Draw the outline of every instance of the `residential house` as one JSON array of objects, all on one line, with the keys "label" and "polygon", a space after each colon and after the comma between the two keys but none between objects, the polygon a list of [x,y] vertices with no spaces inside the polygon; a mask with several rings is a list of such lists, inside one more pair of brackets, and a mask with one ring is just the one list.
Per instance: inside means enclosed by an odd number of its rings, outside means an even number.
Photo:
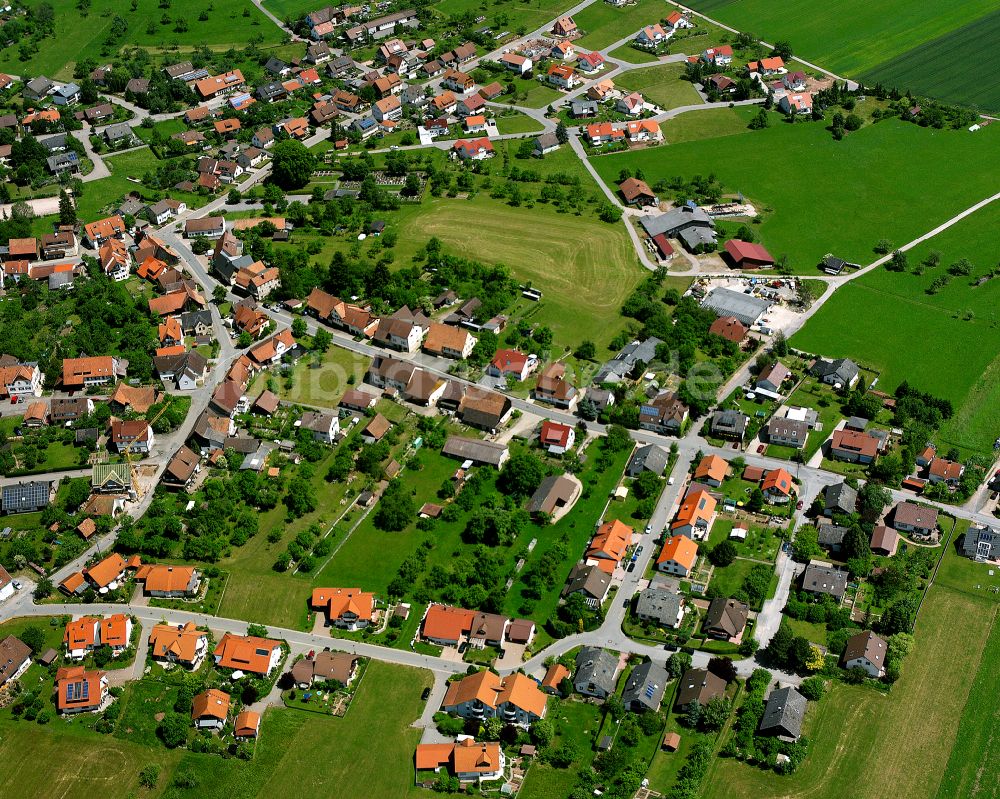
[{"label": "residential house", "polygon": [[576,62],[577,69],[587,75],[591,75],[602,70],[605,65],[605,58],[598,52],[580,53]]},{"label": "residential house", "polygon": [[761,487],[766,501],[770,504],[785,504],[790,501],[795,491],[794,483],[790,474],[783,467],[766,472]]},{"label": "residential house", "polygon": [[576,389],[565,377],[566,368],[564,363],[557,361],[550,364],[540,373],[533,391],[534,398],[564,409],[572,410],[578,401],[578,393]]},{"label": "residential house", "polygon": [[768,697],[758,730],[758,734],[765,736],[772,736],[784,741],[796,741],[801,735],[807,704],[807,699],[793,687],[789,687],[774,689]]},{"label": "residential house", "polygon": [[417,772],[445,769],[461,783],[488,782],[500,779],[504,776],[506,760],[499,743],[476,743],[472,737],[465,737],[455,743],[438,743],[418,744],[415,756],[415,764]]},{"label": "residential house", "polygon": [[781,74],[785,72],[785,65],[783,59],[779,56],[762,58],[760,61],[752,61],[747,63],[747,69],[750,74],[760,78],[769,77]]},{"label": "residential house", "polygon": [[818,358],[810,369],[811,373],[825,383],[837,388],[852,389],[859,380],[860,372],[856,364],[849,359],[838,359],[831,361],[826,361]]},{"label": "residential house", "polygon": [[222,691],[213,688],[196,695],[192,700],[192,707],[191,716],[196,728],[200,730],[206,730],[221,732],[225,725],[229,712],[231,703],[230,696]]},{"label": "residential house", "polygon": [[962,547],[963,555],[979,562],[992,561],[1000,561],[1000,531],[986,526],[972,525],[963,536]]},{"label": "residential house", "polygon": [[207,238],[213,240],[220,238],[225,233],[226,227],[225,217],[220,216],[209,216],[198,218],[190,218],[185,221],[184,234],[186,238]]},{"label": "residential house", "polygon": [[487,369],[487,373],[494,377],[512,377],[518,381],[524,381],[528,376],[538,365],[538,360],[536,356],[509,349],[498,349]]},{"label": "residential house", "polygon": [[162,481],[165,487],[186,489],[191,485],[200,467],[200,457],[186,446],[182,444],[169,462],[164,472]]},{"label": "residential house", "polygon": [[893,527],[898,531],[908,532],[918,537],[925,538],[936,538],[937,534],[938,510],[911,502],[900,502],[895,508],[893,515]]},{"label": "residential house", "polygon": [[859,668],[863,669],[870,677],[881,678],[885,673],[885,659],[887,651],[887,642],[869,630],[856,634],[848,639],[841,659],[841,666],[848,670]]},{"label": "residential house", "polygon": [[[113,383],[126,376],[126,365],[113,356],[98,356],[96,357],[69,358],[63,359],[63,368],[62,385],[68,389],[87,388]],[[55,422],[55,413],[52,418]]]},{"label": "residential house", "polygon": [[635,667],[629,676],[623,688],[621,699],[626,709],[632,712],[639,713],[648,711],[655,713],[659,711],[668,684],[672,679],[666,669],[649,660]]},{"label": "residential house", "polygon": [[164,564],[150,564],[141,566],[136,573],[136,580],[143,583],[145,595],[162,598],[183,598],[196,596],[201,586],[201,575],[195,567]]},{"label": "residential house", "polygon": [[372,622],[375,609],[375,599],[374,594],[363,591],[359,588],[315,588],[312,593],[310,605],[312,610],[325,612],[326,624],[351,631],[365,628]]},{"label": "residential house", "polygon": [[571,570],[566,584],[561,593],[564,598],[573,594],[579,594],[583,596],[588,606],[592,608],[600,607],[606,600],[611,587],[612,576],[594,562],[574,564]]},{"label": "residential house", "polygon": [[253,636],[237,636],[226,632],[214,650],[214,658],[216,667],[241,671],[259,676],[268,676],[280,662],[283,652],[281,642]]},{"label": "residential house", "polygon": [[103,706],[108,697],[109,685],[107,675],[101,671],[87,671],[81,666],[59,668],[56,673],[55,684],[57,712],[61,715],[68,715],[86,712],[98,712]]},{"label": "residential house", "polygon": [[50,417],[53,424],[60,424],[78,420],[94,412],[94,404],[92,399],[85,397],[76,397],[74,398],[52,398],[50,406]]},{"label": "residential house", "polygon": [[712,435],[729,440],[742,441],[746,433],[749,417],[739,411],[728,409],[714,411],[710,421],[710,427]]},{"label": "residential house", "polygon": [[634,529],[618,520],[612,520],[604,523],[599,526],[586,551],[585,558],[596,561],[598,566],[609,573],[613,572],[615,568],[625,557],[626,551],[631,544],[634,533]]},{"label": "residential house", "polygon": [[714,487],[718,487],[722,485],[729,473],[730,468],[728,462],[719,456],[713,454],[704,456],[697,466],[693,474],[693,479],[698,482]]},{"label": "residential house", "polygon": [[779,361],[775,361],[773,364],[763,370],[757,377],[755,384],[755,389],[762,389],[776,394],[780,393],[781,387],[784,382],[792,377],[791,370]]},{"label": "residential house", "polygon": [[441,707],[444,712],[469,719],[499,718],[507,723],[526,728],[533,722],[545,716],[546,696],[535,681],[523,674],[515,672],[503,678],[488,670],[484,670],[450,683]]},{"label": "residential house", "polygon": [[426,338],[423,343],[424,351],[432,354],[460,360],[469,357],[478,340],[467,331],[454,326],[437,323],[429,323]]},{"label": "residential house", "polygon": [[664,139],[658,123],[652,119],[644,119],[625,122],[624,130],[626,137],[630,144],[646,142],[660,142]]},{"label": "residential house", "polygon": [[243,88],[245,84],[242,72],[238,69],[218,75],[203,78],[194,82],[194,89],[203,101],[231,94]]},{"label": "residential house", "polygon": [[625,130],[608,122],[589,124],[584,130],[584,135],[590,144],[595,147],[618,142],[623,142],[625,139]]},{"label": "residential house", "polygon": [[155,442],[155,436],[152,428],[146,420],[139,419],[135,420],[124,420],[114,419],[111,424],[111,444],[118,453],[128,452],[134,454],[149,454]]},{"label": "residential house", "polygon": [[676,629],[682,624],[684,615],[684,596],[677,592],[652,585],[642,590],[639,594],[636,605],[636,615],[642,621]]},{"label": "residential house", "polygon": [[478,138],[480,139],[468,140],[460,139],[455,142],[452,148],[452,154],[460,160],[484,160],[493,157],[494,153],[494,149],[492,144],[488,138]]},{"label": "residential house", "polygon": [[551,31],[555,36],[564,37],[575,35],[578,31],[577,25],[570,15],[558,19],[554,24]]},{"label": "residential house", "polygon": [[115,215],[86,224],[84,228],[86,240],[93,249],[98,249],[106,240],[114,238],[121,239],[125,232],[125,224],[121,216]]},{"label": "residential house", "polygon": [[895,555],[898,547],[899,539],[898,533],[892,528],[885,525],[876,525],[873,530],[870,540],[870,548],[874,554],[890,557]]},{"label": "residential house", "polygon": [[605,650],[585,645],[576,656],[576,672],[574,678],[574,689],[582,695],[605,699],[615,691],[618,668],[618,660],[617,656]]},{"label": "residential house", "polygon": [[532,70],[533,66],[532,60],[520,54],[509,52],[503,54],[500,59],[500,63],[510,71],[519,74],[523,76]]},{"label": "residential house", "polygon": [[11,634],[0,640],[0,689],[19,678],[28,668],[31,664],[31,649],[19,639]]},{"label": "residential house", "polygon": [[664,42],[668,39],[670,34],[659,24],[656,24],[642,28],[634,39],[634,43],[638,46],[645,49],[654,49],[660,44]]},{"label": "residential house", "polygon": [[560,143],[558,138],[555,133],[545,133],[535,138],[534,143],[533,156],[542,157],[547,154],[558,150]]},{"label": "residential house", "polygon": [[541,446],[551,454],[561,455],[573,448],[575,440],[575,431],[572,426],[545,420],[542,425],[539,438]]},{"label": "residential house", "polygon": [[945,482],[950,488],[954,488],[958,486],[966,468],[960,463],[942,458],[936,457],[931,460],[928,469],[928,478],[931,483]]},{"label": "residential house", "polygon": [[829,454],[833,458],[861,464],[869,464],[874,462],[877,456],[879,448],[879,440],[870,434],[860,432],[853,430],[841,429],[834,431],[830,444]]},{"label": "residential house", "polygon": [[554,64],[549,67],[546,78],[548,83],[562,89],[571,90],[580,82],[574,70],[571,66],[563,64]]},{"label": "residential house", "polygon": [[329,444],[333,444],[340,431],[339,418],[331,413],[310,411],[302,413],[299,424],[300,428],[311,432],[314,440]]},{"label": "residential house", "polygon": [[689,576],[693,569],[698,557],[698,548],[694,541],[686,535],[674,535],[666,539],[656,562],[656,570],[685,577]]},{"label": "residential house", "polygon": [[804,591],[815,594],[833,596],[838,602],[842,599],[847,587],[848,573],[836,568],[830,563],[817,560],[810,560],[802,576],[802,586]]},{"label": "residential house", "polygon": [[65,624],[63,643],[66,658],[72,660],[81,660],[101,645],[100,635],[101,631],[101,617],[83,617]]},{"label": "residential house", "polygon": [[453,435],[448,438],[442,450],[442,454],[463,461],[471,461],[473,465],[489,465],[499,469],[509,459],[510,453],[508,447],[503,444]]},{"label": "residential house", "polygon": [[778,99],[778,106],[779,110],[786,114],[811,114],[813,109],[813,97],[811,93],[807,92],[792,94],[785,94]]},{"label": "residential house", "polygon": [[680,679],[676,696],[675,707],[679,710],[685,710],[693,704],[697,704],[703,707],[714,698],[724,696],[726,688],[726,681],[704,668],[693,668],[687,670]]},{"label": "residential house", "polygon": [[616,100],[615,111],[631,116],[638,116],[642,114],[645,106],[645,101],[640,92],[632,92]]},{"label": "residential house", "polygon": [[639,412],[639,428],[663,434],[679,435],[689,416],[689,409],[674,393],[664,392],[655,397],[650,403],[641,405]]},{"label": "residential house", "polygon": [[124,579],[128,566],[125,560],[117,553],[112,553],[95,564],[83,570],[84,578],[100,593],[106,593],[105,589],[114,590],[118,587],[119,582]]},{"label": "residential house", "polygon": [[827,514],[838,513],[846,515],[852,514],[856,511],[857,495],[857,490],[844,482],[827,486],[824,490],[824,506]]},{"label": "residential house", "polygon": [[657,206],[659,201],[657,196],[645,181],[633,177],[629,177],[618,185],[619,191],[627,205],[639,207]]},{"label": "residential house", "polygon": [[470,387],[460,402],[458,410],[458,415],[462,422],[472,427],[490,432],[498,430],[506,424],[510,417],[512,410],[512,405],[509,398],[502,394],[474,387]]},{"label": "residential house", "polygon": [[750,609],[748,605],[735,599],[721,598],[714,598],[710,603],[702,624],[702,632],[712,639],[738,643],[742,637],[748,618]]},{"label": "residential house", "polygon": [[710,48],[702,52],[701,59],[712,66],[719,67],[725,67],[731,64],[733,56],[733,48],[729,45],[724,45],[716,48]]},{"label": "residential house", "polygon": [[626,475],[634,478],[639,476],[645,471],[651,471],[659,476],[663,475],[670,458],[669,453],[662,447],[652,444],[647,444],[635,449],[626,467]]}]

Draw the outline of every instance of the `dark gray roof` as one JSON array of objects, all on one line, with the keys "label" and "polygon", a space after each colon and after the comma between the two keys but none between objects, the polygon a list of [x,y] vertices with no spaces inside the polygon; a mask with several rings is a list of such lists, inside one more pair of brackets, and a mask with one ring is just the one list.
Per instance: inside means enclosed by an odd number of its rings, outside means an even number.
[{"label": "dark gray roof", "polygon": [[976,559],[989,560],[1000,559],[1000,530],[987,527],[970,527],[965,534],[963,540],[963,551],[966,556]]},{"label": "dark gray roof", "polygon": [[668,237],[676,237],[681,231],[693,226],[714,228],[714,222],[708,214],[700,208],[684,205],[657,216],[645,216],[641,218],[640,223],[650,238],[664,232]]},{"label": "dark gray roof", "polygon": [[824,491],[824,502],[827,510],[837,510],[844,513],[852,513],[856,510],[857,495],[857,491],[845,482],[828,486]]},{"label": "dark gray roof", "polygon": [[833,378],[844,385],[848,385],[859,373],[859,369],[855,363],[849,359],[838,359],[831,361],[827,361],[822,359],[818,359],[811,370],[814,375],[824,379]]},{"label": "dark gray roof", "polygon": [[132,137],[133,133],[131,126],[125,123],[115,123],[106,127],[103,134],[106,139],[110,141],[115,141]]},{"label": "dark gray roof", "polygon": [[748,326],[753,326],[773,303],[769,300],[751,296],[741,292],[721,287],[715,289],[706,296],[702,303],[702,307],[709,309],[719,316],[732,316]]},{"label": "dark gray roof", "polygon": [[689,250],[695,250],[700,246],[708,246],[716,243],[716,235],[714,231],[706,227],[696,226],[691,226],[680,231],[677,235]]},{"label": "dark gray roof", "polygon": [[670,675],[664,668],[648,660],[636,667],[629,676],[622,693],[622,700],[626,707],[634,710],[647,709],[654,712],[659,710]]},{"label": "dark gray roof", "polygon": [[633,472],[643,469],[650,471],[662,476],[669,460],[669,453],[661,447],[653,444],[647,444],[636,450],[629,463],[629,471]]},{"label": "dark gray roof", "polygon": [[535,147],[539,150],[543,150],[559,146],[560,142],[556,134],[551,132],[542,134],[535,139]]},{"label": "dark gray roof", "polygon": [[50,498],[51,484],[47,481],[33,481],[4,486],[2,490],[2,509],[4,513],[32,512],[48,506]]},{"label": "dark gray roof", "polygon": [[760,733],[798,739],[801,734],[801,730],[807,706],[807,699],[793,687],[787,687],[772,691],[768,698],[760,726]]},{"label": "dark gray roof", "polygon": [[475,462],[499,467],[508,452],[506,445],[471,438],[456,436],[450,436],[442,449],[443,454],[463,460],[471,460]]},{"label": "dark gray roof", "polygon": [[808,424],[804,421],[789,419],[785,417],[777,417],[770,420],[768,424],[768,434],[769,438],[780,438],[787,441],[794,441],[800,444],[804,444],[808,436],[809,429]]},{"label": "dark gray roof", "polygon": [[735,410],[729,409],[716,411],[713,415],[711,422],[711,428],[713,433],[722,433],[736,435],[742,437],[745,433],[749,418],[747,415]]},{"label": "dark gray roof", "polygon": [[561,506],[569,503],[576,491],[576,483],[564,475],[552,475],[545,478],[531,497],[528,506],[529,513],[551,513]]},{"label": "dark gray roof", "polygon": [[618,658],[608,651],[594,647],[584,647],[578,654],[576,658],[577,671],[573,682],[578,687],[592,684],[609,694],[615,691],[615,677],[617,670]]},{"label": "dark gray roof", "polygon": [[843,526],[831,524],[821,524],[818,528],[817,538],[819,545],[829,547],[838,547],[842,545],[849,528]]},{"label": "dark gray roof", "polygon": [[636,607],[637,615],[654,619],[658,622],[672,627],[676,625],[679,612],[684,598],[679,593],[656,587],[648,587],[639,594]]},{"label": "dark gray roof", "polygon": [[839,599],[845,594],[847,583],[848,573],[835,568],[830,564],[821,561],[811,560],[807,566],[802,578],[803,589],[813,593],[828,594]]},{"label": "dark gray roof", "polygon": [[681,678],[678,688],[676,703],[677,707],[684,707],[696,702],[701,705],[705,705],[714,697],[724,695],[726,688],[726,682],[721,678],[706,669],[694,668],[688,670]]},{"label": "dark gray roof", "polygon": [[654,336],[641,341],[636,340],[626,345],[615,357],[604,364],[594,379],[594,384],[605,383],[617,383],[624,379],[639,361],[649,364],[655,357],[656,348],[662,341]]}]

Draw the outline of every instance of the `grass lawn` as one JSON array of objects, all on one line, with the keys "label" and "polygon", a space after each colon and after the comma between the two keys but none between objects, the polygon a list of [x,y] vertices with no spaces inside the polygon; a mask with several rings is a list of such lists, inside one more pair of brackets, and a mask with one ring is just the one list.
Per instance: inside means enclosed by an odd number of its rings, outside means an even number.
[{"label": "grass lawn", "polygon": [[996,5],[988,0],[958,0],[949,6],[947,15],[942,19],[931,0],[884,0],[878,3],[870,3],[863,0],[840,0],[820,5],[811,0],[793,0],[779,5],[763,0],[690,0],[691,7],[740,30],[751,31],[767,41],[788,40],[797,55],[841,74],[858,75],[906,53],[913,48],[972,22],[995,10]]},{"label": "grass lawn", "polygon": [[553,87],[540,82],[536,80],[532,80],[530,87],[526,86],[524,82],[518,84],[518,89],[526,92],[525,98],[519,100],[517,104],[528,108],[542,108],[560,100],[565,96],[563,92]]},{"label": "grass lawn", "polygon": [[[760,206],[774,209],[758,228],[761,242],[776,256],[787,255],[793,271],[813,275],[823,255],[830,252],[859,263],[873,261],[872,247],[883,237],[896,245],[908,242],[995,191],[995,185],[978,167],[995,148],[1000,132],[994,125],[973,135],[965,131],[929,130],[893,119],[866,127],[836,143],[822,123],[786,124],[776,116],[770,129],[674,145],[668,154],[658,148],[592,158],[592,163],[610,186],[623,168],[642,169],[651,185],[669,177],[716,174],[727,192],[740,192]],[[784,161],[795,164],[795,169],[776,168],[769,160],[754,156],[761,152],[782,152]],[[965,176],[961,182],[952,179],[957,172]]]},{"label": "grass lawn", "polygon": [[619,314],[623,302],[645,275],[622,225],[608,225],[593,219],[559,212],[538,203],[531,209],[511,207],[480,195],[471,200],[430,199],[400,218],[399,241],[421,244],[434,235],[451,251],[474,254],[478,259],[507,265],[519,279],[527,281],[544,293],[541,302],[519,301],[519,310],[532,322],[551,326],[556,344],[572,346],[587,338],[602,347],[626,326],[627,320]]},{"label": "grass lawn", "polygon": [[574,42],[580,48],[600,49],[639,31],[643,27],[657,22],[668,14],[669,10],[661,3],[656,0],[639,0],[633,5],[619,8],[600,2],[592,4],[574,16],[577,26],[585,34]]},{"label": "grass lawn", "polygon": [[[132,177],[140,180],[145,173],[156,169],[161,163],[148,147],[116,155],[105,156],[105,162],[112,174],[108,177],[85,184],[84,193],[77,201],[77,210],[81,219],[94,219],[105,215],[105,208],[115,203],[126,194],[137,192],[145,198],[151,198],[153,193],[138,183],[130,181],[126,178]],[[205,205],[207,198],[194,193],[178,192],[171,190],[170,196],[187,203],[189,208]]]},{"label": "grass lawn", "polygon": [[[869,689],[838,684],[809,712],[805,731],[811,741],[810,752],[795,774],[780,779],[780,795],[789,799],[841,799],[845,794],[843,775],[851,775],[850,795],[863,799],[882,799],[885,795],[905,796],[909,799],[932,799],[936,795],[959,732],[959,722],[970,698],[981,713],[994,708],[995,703],[982,701],[970,676],[986,665],[986,644],[998,605],[934,585],[917,619],[914,650],[904,664],[902,676],[887,696]],[[775,774],[728,759],[716,759],[711,766],[702,795],[707,799],[752,799],[775,795]],[[921,729],[926,735],[902,735],[900,730]],[[973,760],[980,765],[982,751]],[[934,740],[935,746],[927,746],[928,737]],[[997,784],[991,779],[989,791]]]},{"label": "grass lawn", "polygon": [[609,55],[613,58],[628,63],[637,64],[654,63],[659,61],[659,56],[652,52],[632,47],[627,43],[611,51]]},{"label": "grass lawn", "polygon": [[510,115],[496,117],[497,125],[500,134],[534,133],[542,130],[542,126],[534,119],[522,113],[518,112]]},{"label": "grass lawn", "polygon": [[[17,74],[44,74],[52,78],[66,80],[72,78],[73,67],[78,60],[91,58],[102,63],[114,59],[101,53],[115,15],[122,16],[127,24],[125,35],[110,49],[114,52],[125,46],[136,45],[154,51],[165,50],[175,46],[192,48],[203,44],[221,50],[245,46],[253,36],[259,37],[264,45],[282,42],[282,32],[257,9],[241,0],[220,0],[207,4],[200,0],[173,0],[168,10],[161,9],[158,0],[138,0],[135,10],[117,0],[94,0],[85,16],[80,13],[75,0],[50,0],[55,14],[55,35],[40,42],[38,52],[27,62],[19,61],[17,47],[8,47],[0,53],[0,69]],[[189,30],[180,33],[175,30],[176,20],[185,20]],[[173,21],[165,25],[160,22],[165,13]],[[198,20],[202,11],[207,11],[208,20]],[[40,4],[32,1],[29,6],[34,7]]]},{"label": "grass lawn", "polygon": [[[278,394],[281,398],[305,405],[329,408],[336,408],[342,395],[350,388],[361,384],[370,363],[370,359],[341,347],[331,345],[325,354],[322,363],[316,368],[304,358],[294,365],[292,373],[292,388],[286,389],[284,378],[278,378]],[[262,382],[255,390],[265,387]],[[353,376],[353,383],[348,381]]]},{"label": "grass lawn", "polygon": [[814,643],[825,646],[827,642],[827,632],[825,624],[813,623],[806,621],[789,618],[785,618],[794,635],[804,637]]},{"label": "grass lawn", "polygon": [[752,114],[756,109],[744,107],[712,107],[705,110],[690,111],[679,115],[662,123],[661,128],[667,144],[680,144],[685,142],[725,137],[745,133]]},{"label": "grass lawn", "polygon": [[691,82],[681,79],[685,72],[684,65],[671,63],[630,71],[622,74],[616,81],[616,85],[627,90],[638,91],[649,101],[653,102],[663,110],[700,103],[701,99]]},{"label": "grass lawn", "polygon": [[151,129],[140,125],[133,129],[137,137],[148,144],[150,142],[154,130],[159,132],[168,137],[174,134],[186,131],[188,127],[181,118],[174,118],[157,122]]},{"label": "grass lawn", "polygon": [[807,375],[787,400],[785,405],[810,408],[817,411],[821,428],[810,431],[803,451],[803,458],[806,462],[831,434],[836,425],[843,417],[840,411],[840,400],[832,388],[813,377]]},{"label": "grass lawn", "polygon": [[549,713],[546,718],[553,724],[555,735],[552,745],[556,748],[570,742],[575,743],[579,756],[572,769],[561,769],[534,761],[531,766],[519,795],[523,799],[560,799],[569,795],[575,783],[578,771],[589,766],[594,756],[593,745],[601,720],[600,710],[598,706],[580,701],[558,701],[550,700]]},{"label": "grass lawn", "polygon": [[728,566],[721,568],[715,567],[712,576],[710,585],[715,586],[718,590],[718,596],[728,597],[733,595],[741,586],[745,578],[755,564],[753,561],[738,558]]},{"label": "grass lawn", "polygon": [[[993,231],[1000,222],[1000,204],[995,202],[907,254],[911,265],[916,268],[932,250],[941,253],[941,266],[929,268],[921,275],[876,270],[840,288],[793,339],[795,347],[831,357],[849,356],[881,372],[878,388],[890,392],[904,379],[924,390],[951,400],[957,412],[936,435],[941,447],[957,446],[963,452],[991,453],[993,441],[1000,432],[1000,363],[995,344],[1000,280],[993,279],[980,286],[970,285],[997,263]],[[966,257],[974,266],[972,275],[953,278],[949,284],[932,296],[926,292],[934,280],[944,275],[948,265]],[[948,341],[951,345],[922,348],[919,359],[906,354],[914,340]]]}]

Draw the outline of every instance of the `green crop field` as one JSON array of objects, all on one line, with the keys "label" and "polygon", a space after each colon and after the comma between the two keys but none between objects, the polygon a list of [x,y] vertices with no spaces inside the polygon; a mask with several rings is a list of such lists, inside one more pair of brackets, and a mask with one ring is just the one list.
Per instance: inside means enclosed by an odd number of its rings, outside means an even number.
[{"label": "green crop field", "polygon": [[857,76],[938,37],[943,33],[973,22],[996,9],[993,0],[954,0],[943,13],[942,7],[931,0],[884,0],[874,3],[863,0],[837,0],[820,4],[812,0],[793,0],[779,4],[764,0],[689,0],[690,7],[735,28],[753,33],[770,42],[785,40],[790,42],[796,55],[837,73]]},{"label": "green crop field", "polygon": [[[641,169],[650,184],[675,176],[717,175],[726,192],[741,192],[760,207],[773,209],[758,228],[761,242],[777,257],[787,253],[791,269],[812,275],[824,254],[830,252],[863,264],[875,259],[871,248],[883,237],[898,245],[908,242],[997,190],[991,171],[980,167],[994,155],[1000,131],[991,126],[979,132],[931,130],[894,120],[867,126],[836,143],[822,123],[785,124],[775,115],[771,128],[648,150],[594,157],[592,163],[609,185],[615,183],[622,168]],[[762,157],[762,153],[781,153],[781,158]]]},{"label": "green crop field", "polygon": [[[879,83],[991,112],[1000,112],[1000,84],[994,80],[970,79],[968,66],[984,52],[994,51],[1000,41],[1000,10],[925,42],[893,59],[868,70],[861,76],[867,84]],[[947,17],[951,17],[951,6]]]},{"label": "green crop field", "polygon": [[[199,0],[172,0],[168,9],[161,8],[158,0],[137,0],[135,10],[122,0],[94,0],[85,16],[81,14],[76,0],[48,0],[55,13],[55,36],[40,41],[38,50],[27,63],[20,60],[17,43],[0,51],[0,69],[18,74],[44,74],[57,79],[71,79],[74,63],[85,58],[112,60],[108,57],[125,46],[134,45],[156,51],[177,47],[188,48],[204,45],[223,50],[247,45],[252,37],[258,37],[261,44],[280,43],[284,37],[282,32],[247,0],[216,0],[212,4]],[[126,33],[109,48],[104,46],[116,14],[128,24]],[[178,19],[186,21],[187,31],[175,31]],[[26,6],[38,6],[42,0],[28,0]],[[204,10],[209,19],[203,21],[198,18]],[[170,19],[163,25],[164,14]]]},{"label": "green crop field", "polygon": [[[995,602],[975,598],[934,585],[917,619],[914,650],[905,662],[901,678],[886,696],[870,689],[837,684],[807,715],[806,732],[810,739],[810,752],[795,774],[780,779],[770,772],[727,759],[715,759],[702,794],[706,799],[735,799],[779,796],[788,799],[840,799],[848,795],[862,799],[881,799],[888,795],[919,799],[934,799],[960,732],[960,720],[970,701],[975,706],[972,719],[962,728],[982,743],[970,745],[965,753],[977,763],[983,762],[989,729],[988,713],[996,703],[983,701],[972,678],[981,668],[996,669],[994,642],[987,646],[997,609]],[[995,778],[981,784],[980,790],[991,791],[996,787]]]},{"label": "green crop field", "polygon": [[701,99],[691,82],[682,79],[686,69],[680,64],[667,64],[630,71],[623,74],[616,80],[616,85],[625,89],[641,92],[647,100],[654,103],[664,110],[701,103]]},{"label": "green crop field", "polygon": [[[991,452],[994,439],[1000,434],[1000,365],[996,345],[1000,280],[993,279],[980,286],[971,285],[981,275],[994,268],[998,259],[995,232],[1000,221],[1000,203],[991,204],[908,253],[910,264],[915,267],[933,251],[941,252],[941,266],[926,269],[922,275],[876,270],[838,289],[793,339],[797,348],[830,356],[849,356],[881,372],[880,387],[890,391],[904,379],[926,391],[951,399],[957,412],[938,433],[941,444],[984,453]],[[965,257],[975,266],[972,275],[956,277],[938,293],[929,296],[926,290],[949,266]],[[916,342],[948,342],[948,346],[922,346]]]},{"label": "green crop field", "polygon": [[[507,31],[517,33],[520,29],[528,32],[546,24],[574,5],[573,0],[495,0],[489,4],[488,8],[479,0],[439,0],[433,4],[433,8],[445,18],[469,13],[486,16],[487,22],[497,34]],[[279,0],[286,3],[291,0]]]},{"label": "green crop field", "polygon": [[595,2],[574,16],[575,22],[584,35],[575,42],[579,48],[602,49],[613,43],[636,33],[646,25],[654,24],[670,12],[665,5],[657,0],[639,0],[635,4],[621,8],[615,7],[603,2]]}]

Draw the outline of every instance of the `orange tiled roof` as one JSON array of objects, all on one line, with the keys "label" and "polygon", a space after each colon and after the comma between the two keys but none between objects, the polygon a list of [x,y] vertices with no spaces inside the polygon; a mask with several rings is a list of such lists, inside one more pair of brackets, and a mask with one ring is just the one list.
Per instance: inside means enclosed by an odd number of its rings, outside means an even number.
[{"label": "orange tiled roof", "polygon": [[678,535],[667,539],[657,559],[657,564],[669,561],[675,561],[689,571],[693,568],[697,558],[697,544],[686,536]]}]

